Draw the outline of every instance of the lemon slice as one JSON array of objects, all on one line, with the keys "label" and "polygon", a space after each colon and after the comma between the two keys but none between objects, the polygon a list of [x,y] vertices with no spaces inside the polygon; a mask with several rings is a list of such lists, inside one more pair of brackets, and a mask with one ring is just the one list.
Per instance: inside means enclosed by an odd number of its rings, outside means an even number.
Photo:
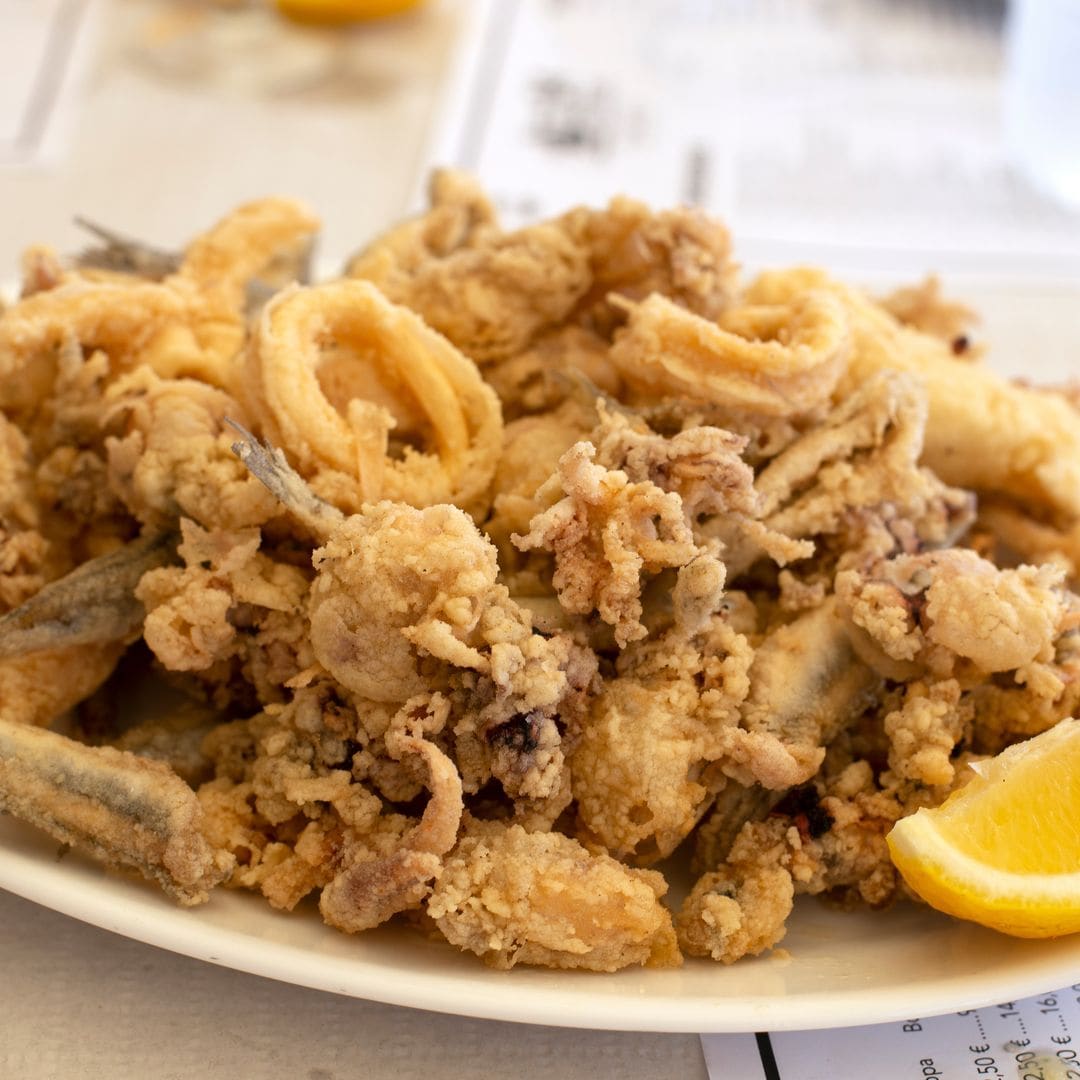
[{"label": "lemon slice", "polygon": [[941,911],[1021,937],[1052,937],[1080,931],[1080,719],[1067,721],[974,767],[978,775],[934,810],[921,810],[899,821],[886,838],[893,862],[910,886],[928,903]]},{"label": "lemon slice", "polygon": [[378,19],[403,13],[419,5],[424,0],[275,0],[277,8],[288,17],[301,22],[345,22]]}]

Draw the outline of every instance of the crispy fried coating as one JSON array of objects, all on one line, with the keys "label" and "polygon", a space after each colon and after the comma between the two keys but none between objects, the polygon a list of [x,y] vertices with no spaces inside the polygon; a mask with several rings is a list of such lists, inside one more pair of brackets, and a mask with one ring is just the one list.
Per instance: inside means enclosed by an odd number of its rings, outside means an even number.
[{"label": "crispy fried coating", "polygon": [[825,291],[840,302],[851,330],[852,346],[845,374],[837,388],[841,395],[849,394],[877,372],[889,369],[918,375],[926,387],[929,414],[922,459],[944,482],[965,488],[1008,494],[1026,507],[1049,512],[1071,522],[1080,516],[1080,436],[1075,409],[1064,396],[1043,393],[1011,382],[987,368],[960,360],[939,339],[901,325],[863,293],[838,283],[819,270],[801,269],[765,273],[746,289],[749,303],[783,303]]},{"label": "crispy fried coating", "polygon": [[639,201],[622,196],[614,198],[605,209],[574,208],[558,220],[561,226],[588,251],[592,280],[590,291],[579,305],[578,319],[602,332],[621,320],[618,306],[611,303],[612,296],[637,302],[653,294],[665,295],[688,310],[713,320],[734,302],[738,270],[731,257],[730,235],[723,225],[694,208],[682,207],[656,213]]},{"label": "crispy fried coating", "polygon": [[397,224],[351,258],[345,269],[346,276],[381,280],[399,274],[408,276],[430,261],[445,258],[457,250],[482,244],[487,235],[498,231],[495,209],[477,182],[467,174],[449,169],[433,170],[428,187],[429,209],[425,213]]},{"label": "crispy fried coating", "polygon": [[[762,503],[761,519],[768,528],[789,537],[803,539],[848,534],[845,547],[858,547],[876,522],[892,537],[890,544],[942,546],[952,542],[968,528],[974,517],[973,501],[967,493],[945,486],[931,471],[919,466],[927,414],[924,395],[916,379],[887,372],[874,377],[838,405],[817,425],[770,460],[755,481]],[[752,535],[734,548],[727,560],[736,574],[757,556],[759,544]]]},{"label": "crispy fried coating", "polygon": [[[458,172],[433,177],[430,210],[374,240],[336,280],[307,283],[314,217],[301,205],[273,197],[243,206],[176,253],[82,222],[101,245],[68,260],[40,247],[24,257],[22,298],[0,312],[0,806],[112,865],[137,869],[183,903],[201,903],[217,883],[257,891],[279,910],[311,897],[327,924],[354,934],[403,916],[499,969],[522,964],[600,971],[681,964],[683,954],[729,963],[777,944],[799,893],[875,908],[906,896],[883,839],[897,818],[943,801],[979,760],[1080,712],[1080,456],[1075,387],[1030,389],[981,369],[964,306],[943,300],[936,278],[879,300],[808,268],[768,272],[740,285],[726,228],[689,207],[655,213],[627,197],[507,232],[480,187]],[[97,694],[139,635],[181,705],[127,728],[116,676]],[[673,924],[662,874],[641,868],[690,850],[696,883]]]},{"label": "crispy fried coating", "polygon": [[622,391],[622,379],[610,359],[608,342],[596,333],[576,324],[568,324],[539,337],[530,347],[484,369],[484,376],[502,401],[504,417],[508,422],[523,416],[548,415],[567,399],[589,394],[592,399],[601,394],[613,400]]},{"label": "crispy fried coating", "polygon": [[995,754],[1014,742],[1039,734],[1080,711],[1080,633],[1071,628],[1057,639],[1054,660],[1017,676],[1015,685],[1003,685],[997,680],[984,681],[969,691],[973,712],[972,746],[977,753]]},{"label": "crispy fried coating", "polygon": [[543,800],[563,793],[565,758],[554,716],[572,706],[574,696],[590,684],[596,663],[564,634],[545,638],[533,631],[529,614],[511,599],[505,586],[497,583],[496,551],[463,512],[447,505],[420,510],[381,502],[346,520],[314,555],[317,576],[310,595],[311,644],[318,662],[343,686],[371,701],[397,704],[435,684],[453,692],[459,715],[455,727],[459,765],[472,791],[494,775],[512,797]]},{"label": "crispy fried coating", "polygon": [[1049,565],[1000,570],[968,549],[950,549],[917,555],[902,555],[883,561],[864,572],[849,569],[837,575],[836,588],[847,615],[863,633],[854,638],[861,654],[890,677],[910,677],[924,669],[945,677],[967,660],[983,674],[1019,670],[1053,659],[1055,642],[1066,618],[1062,570]]},{"label": "crispy fried coating", "polygon": [[835,899],[881,907],[890,904],[902,886],[889,858],[884,836],[903,811],[897,793],[875,790],[869,766],[863,761],[839,776],[823,793],[811,788],[801,789],[792,801],[792,814],[779,809],[764,819],[747,823],[740,831],[723,865],[699,878],[675,919],[681,948],[687,955],[704,956],[728,964],[774,947],[783,937],[795,894],[829,892]]},{"label": "crispy fried coating", "polygon": [[[442,857],[455,845],[463,810],[461,779],[453,763],[442,750],[422,737],[422,720],[391,727],[385,739],[388,753],[396,760],[413,754],[423,760],[428,772],[431,795],[420,821],[403,837],[399,846],[388,856],[347,863],[323,889],[320,898],[320,910],[327,923],[348,932],[357,932],[380,924],[396,913],[415,906],[429,894],[432,880],[438,878],[442,870]],[[409,715],[408,705],[402,712]]]},{"label": "crispy fried coating", "polygon": [[617,336],[609,358],[640,399],[658,396],[688,396],[715,404],[775,416],[787,416],[807,412],[828,399],[846,368],[851,347],[849,324],[842,305],[825,291],[803,293],[788,304],[766,304],[734,308],[714,322],[695,314],[657,293],[630,308],[628,324]]},{"label": "crispy fried coating", "polygon": [[624,472],[606,469],[595,462],[596,450],[589,442],[578,442],[559,460],[557,479],[566,496],[531,521],[528,534],[511,538],[523,552],[539,547],[553,551],[556,566],[553,582],[564,610],[583,615],[594,610],[615,629],[616,640],[621,646],[645,636],[647,632],[642,622],[641,576],[687,565],[702,553],[695,543],[677,492],[666,492],[650,482],[631,483]]},{"label": "crispy fried coating", "polygon": [[785,847],[756,831],[750,842],[755,848],[756,866],[745,872],[738,864],[702,875],[675,919],[678,941],[684,955],[704,957],[725,963],[732,963],[746,956],[757,955],[778,943],[786,932],[786,922],[792,910],[794,897],[792,875],[781,863],[787,853]]},{"label": "crispy fried coating", "polygon": [[398,226],[350,261],[346,274],[369,280],[394,301],[414,310],[479,364],[501,361],[522,353],[550,329],[570,320],[606,337],[622,316],[608,299],[612,294],[636,300],[656,292],[671,296],[688,309],[713,319],[732,301],[735,275],[726,228],[687,207],[655,214],[642,203],[619,197],[603,210],[577,208],[558,218],[509,233],[500,230],[490,204],[472,183],[458,174],[441,172],[432,179],[432,211],[417,220]]},{"label": "crispy fried coating", "polygon": [[108,865],[134,869],[153,880],[182,905],[205,903],[211,888],[227,873],[232,859],[211,846],[202,832],[202,813],[193,792],[162,763],[150,761],[107,747],[85,747],[52,732],[0,718],[0,808],[36,824],[58,840],[87,850]]},{"label": "crispy fried coating", "polygon": [[547,508],[547,500],[540,495],[547,480],[557,471],[559,460],[574,444],[589,435],[596,423],[596,409],[568,399],[550,411],[513,420],[505,426],[503,449],[494,478],[492,512],[482,526],[498,549],[500,569],[515,594],[552,595],[544,553],[521,553],[514,544],[512,535],[528,533],[531,520]]},{"label": "crispy fried coating", "polygon": [[33,295],[5,313],[0,323],[0,373],[5,377],[0,402],[7,409],[34,409],[51,390],[56,364],[55,355],[65,341],[74,340],[86,353],[99,350],[110,359],[110,373],[120,373],[145,364],[164,374],[191,373],[218,382],[240,342],[238,337],[224,344],[204,329],[211,317],[206,299],[188,283],[102,282],[75,280]]},{"label": "crispy fried coating", "polygon": [[224,423],[226,417],[242,418],[240,407],[225,392],[193,379],[163,379],[145,366],[116,381],[104,396],[109,417],[124,419],[124,433],[105,439],[108,460],[108,484],[128,509],[141,523],[160,528],[183,515],[208,527],[236,529],[264,523],[277,512],[277,504],[230,450],[232,438]]},{"label": "crispy fried coating", "polygon": [[745,516],[757,513],[752,470],[741,461],[742,440],[720,429],[691,428],[667,440],[633,427],[623,415],[601,408],[601,423],[591,441],[578,442],[560,458],[557,472],[538,493],[540,499],[561,489],[565,496],[532,519],[528,533],[511,537],[519,550],[549,549],[555,557],[554,585],[564,610],[583,615],[594,610],[615,629],[615,641],[622,646],[646,636],[641,597],[642,575],[654,575],[669,567],[679,571],[675,611],[690,633],[699,628],[720,603],[726,573],[713,545],[696,541],[692,525],[702,516],[720,513]]},{"label": "crispy fried coating", "polygon": [[579,826],[583,840],[604,845],[616,857],[646,864],[668,856],[692,830],[725,780],[717,770],[706,770],[726,753],[725,729],[738,722],[739,709],[748,692],[752,651],[746,638],[719,619],[693,639],[674,629],[661,638],[626,649],[620,660],[620,677],[608,681],[592,703],[592,708],[570,760]]},{"label": "crispy fried coating", "polygon": [[279,288],[301,278],[319,224],[318,219],[305,207],[294,200],[270,197],[252,201],[236,208],[212,229],[194,239],[185,251],[178,270],[179,278],[197,283],[201,290],[212,293],[231,309],[241,309],[246,301],[245,288],[257,277],[266,287]]},{"label": "crispy fried coating", "polygon": [[305,616],[310,576],[297,567],[278,562],[258,550],[262,539],[257,528],[238,530],[205,530],[189,519],[182,519],[179,550],[184,566],[163,568],[144,573],[135,590],[135,596],[146,608],[143,639],[163,666],[170,671],[202,673],[213,683],[222,683],[220,696],[227,700],[230,681],[239,677],[263,703],[281,700],[282,686],[312,664],[313,658]]},{"label": "crispy fried coating", "polygon": [[260,890],[273,906],[290,910],[307,894],[329,882],[343,864],[390,854],[413,822],[404,815],[384,810],[382,799],[362,783],[365,773],[353,763],[368,740],[355,708],[329,684],[317,683],[297,690],[287,702],[271,706],[247,720],[222,725],[205,738],[204,749],[216,772],[215,778],[201,785],[197,794],[206,816],[206,832],[212,844],[236,858],[229,884]]},{"label": "crispy fried coating", "polygon": [[954,750],[961,742],[970,742],[974,705],[970,697],[962,698],[961,686],[955,679],[928,684],[916,680],[906,685],[903,706],[885,715],[883,729],[890,742],[889,768],[898,778],[917,781],[930,786],[950,785],[955,777]]},{"label": "crispy fried coating", "polygon": [[51,288],[36,291],[0,319],[0,370],[5,386],[0,402],[5,407],[34,406],[50,391],[57,349],[72,340],[87,354],[100,349],[109,359],[110,372],[114,375],[145,365],[164,377],[192,376],[224,388],[231,385],[235,375],[233,362],[244,341],[244,285],[285,248],[308,243],[318,223],[299,206],[287,200],[268,199],[241,207],[191,244],[176,274],[160,282],[114,274],[99,280],[71,274]]},{"label": "crispy fried coating", "polygon": [[50,576],[48,570],[49,542],[41,533],[41,513],[34,488],[34,480],[28,440],[16,425],[0,414],[0,611],[15,607],[38,591]]},{"label": "crispy fried coating", "polygon": [[556,833],[528,833],[521,826],[479,822],[472,824],[447,860],[426,909],[448,941],[481,957],[489,966],[508,969],[518,964],[536,964],[554,968],[611,971],[633,965],[668,967],[681,963],[669,914],[660,901],[668,886],[657,872],[629,869],[607,855],[592,855],[573,839]]},{"label": "crispy fried coating", "polygon": [[496,584],[496,551],[478,532],[469,517],[452,506],[440,506],[419,510],[383,501],[348,519],[313,556],[317,575],[311,598],[312,644],[319,662],[345,687],[371,700],[400,702],[425,690],[425,659],[430,656],[455,666],[490,674],[495,657],[488,654],[485,634],[491,624],[501,622],[495,610],[509,603],[505,588]]},{"label": "crispy fried coating", "polygon": [[389,298],[419,313],[427,324],[444,335],[478,364],[505,358],[526,349],[541,332],[565,319],[590,283],[587,255],[558,225],[544,223],[507,234],[493,235],[481,246],[458,249],[444,258],[426,261],[410,273],[373,265],[377,252],[350,267],[351,275],[372,281]]},{"label": "crispy fried coating", "polygon": [[454,173],[437,174],[432,187],[433,211],[418,222],[397,227],[348,263],[347,275],[371,281],[388,298],[411,309],[479,364],[501,359],[524,350],[543,330],[562,321],[591,284],[587,253],[558,223],[545,223],[505,234],[496,226],[490,204],[470,185]]},{"label": "crispy fried coating", "polygon": [[284,447],[321,494],[350,511],[364,502],[392,498],[420,506],[449,501],[468,507],[484,501],[501,445],[502,423],[498,399],[480,377],[474,364],[408,310],[391,303],[367,281],[341,281],[303,289],[285,289],[267,304],[247,350],[243,396],[246,409],[274,445]]}]

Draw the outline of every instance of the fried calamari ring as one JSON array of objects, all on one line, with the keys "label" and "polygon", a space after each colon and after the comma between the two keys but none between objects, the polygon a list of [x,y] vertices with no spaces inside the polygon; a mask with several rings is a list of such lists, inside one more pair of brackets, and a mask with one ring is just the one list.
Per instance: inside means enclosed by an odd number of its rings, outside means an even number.
[{"label": "fried calamari ring", "polygon": [[[148,281],[134,275],[72,275],[53,288],[40,290],[0,315],[0,407],[32,408],[51,391],[57,350],[73,343],[86,355],[101,349],[108,357],[111,377],[145,364],[165,378],[191,376],[227,388],[236,377],[233,362],[245,340],[245,287],[260,273],[270,271],[310,243],[318,221],[298,204],[285,199],[265,199],[242,206],[191,243],[176,273],[162,281]],[[26,371],[34,371],[34,379],[23,379]]]},{"label": "fried calamari ring", "polygon": [[[265,309],[247,352],[245,390],[251,412],[270,441],[286,448],[319,493],[347,509],[358,509],[363,502],[389,498],[421,507],[448,501],[468,508],[482,502],[493,475],[501,445],[502,423],[498,398],[482,380],[474,364],[408,309],[393,304],[368,282],[343,280],[312,287],[285,289]],[[396,448],[390,441],[391,428],[402,437]]]},{"label": "fried calamari ring", "polygon": [[785,416],[807,412],[828,399],[846,367],[850,347],[848,326],[842,304],[823,290],[799,296],[787,302],[739,307],[724,313],[715,324],[656,294],[631,307],[627,327],[617,335],[609,358],[642,400],[662,395],[687,396],[714,404],[750,410],[769,416]]},{"label": "fried calamari ring", "polygon": [[782,304],[827,291],[843,306],[851,330],[852,350],[846,374],[837,387],[839,397],[849,393],[876,372],[888,368],[917,374],[926,385],[929,413],[922,461],[950,485],[1010,495],[1025,506],[1049,509],[1068,523],[1080,518],[1080,416],[1066,397],[1021,386],[979,365],[957,359],[942,340],[903,325],[864,294],[829,278],[823,271],[807,268],[763,273],[746,291],[750,303]]}]

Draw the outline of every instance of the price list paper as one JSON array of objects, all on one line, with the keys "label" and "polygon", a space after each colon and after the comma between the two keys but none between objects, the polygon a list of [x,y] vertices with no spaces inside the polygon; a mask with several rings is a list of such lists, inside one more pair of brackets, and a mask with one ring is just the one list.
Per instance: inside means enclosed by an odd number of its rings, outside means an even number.
[{"label": "price list paper", "polygon": [[1001,109],[1004,38],[1002,4],[975,0],[930,4],[878,4],[853,0],[472,0],[456,71],[444,93],[445,106],[426,164],[459,166],[479,176],[510,226],[625,193],[662,207],[682,202],[701,206],[731,223],[743,258],[828,261],[850,257],[854,266],[879,258],[895,271],[899,255],[910,253],[910,272],[980,268],[988,256],[1008,260],[1012,272],[1080,273],[1080,217],[1036,191],[1012,165],[1004,142]]},{"label": "price list paper", "polygon": [[1078,983],[1055,992],[951,1014],[855,1028],[751,1035],[702,1035],[702,1043],[709,1074],[715,1080],[897,1080],[1080,1080],[1080,987]]}]

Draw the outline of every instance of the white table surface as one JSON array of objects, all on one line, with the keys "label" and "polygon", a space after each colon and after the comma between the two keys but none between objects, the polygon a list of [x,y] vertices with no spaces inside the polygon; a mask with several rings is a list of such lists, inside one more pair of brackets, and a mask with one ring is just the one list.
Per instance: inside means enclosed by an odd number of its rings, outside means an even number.
[{"label": "white table surface", "polygon": [[130,941],[0,891],[0,1075],[7,1080],[173,1080],[235,1078],[246,1080],[431,1080],[444,1077],[483,1080],[517,1077],[557,1080],[678,1077],[693,1080],[707,1075],[698,1036],[595,1032],[478,1021],[387,1006],[296,987],[232,971]]}]

